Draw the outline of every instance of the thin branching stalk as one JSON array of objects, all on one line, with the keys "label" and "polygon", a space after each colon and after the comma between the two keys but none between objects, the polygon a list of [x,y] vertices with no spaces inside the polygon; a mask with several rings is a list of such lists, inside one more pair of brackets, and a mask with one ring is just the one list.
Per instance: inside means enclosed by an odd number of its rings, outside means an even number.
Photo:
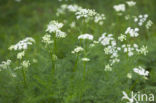
[{"label": "thin branching stalk", "polygon": [[24,68],[22,68],[22,72],[23,78],[24,87],[27,87],[26,76],[26,74]]}]

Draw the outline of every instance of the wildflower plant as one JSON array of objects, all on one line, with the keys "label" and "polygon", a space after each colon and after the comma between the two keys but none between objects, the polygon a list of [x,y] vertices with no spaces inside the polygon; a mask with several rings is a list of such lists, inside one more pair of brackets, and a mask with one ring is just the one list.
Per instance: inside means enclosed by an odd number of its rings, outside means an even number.
[{"label": "wildflower plant", "polygon": [[[26,72],[30,65],[30,61],[25,58],[25,52],[27,51],[28,47],[29,46],[34,44],[35,42],[35,40],[31,37],[26,37],[26,38],[20,41],[16,44],[15,45],[11,45],[9,48],[10,51],[17,51],[17,54],[16,59],[17,57],[16,61],[18,62],[18,66],[14,67],[14,71],[21,70],[22,73],[24,86],[27,87]],[[15,75],[14,77],[16,77]]]}]

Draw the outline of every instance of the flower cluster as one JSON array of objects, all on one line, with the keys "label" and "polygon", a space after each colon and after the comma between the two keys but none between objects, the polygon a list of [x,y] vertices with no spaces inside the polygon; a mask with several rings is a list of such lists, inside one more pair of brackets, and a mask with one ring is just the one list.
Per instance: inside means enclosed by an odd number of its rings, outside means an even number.
[{"label": "flower cluster", "polygon": [[72,52],[73,54],[78,53],[82,51],[83,51],[85,50],[81,47],[79,46],[75,48]]},{"label": "flower cluster", "polygon": [[94,11],[96,10],[86,9],[82,9],[78,10],[75,14],[77,19],[84,18],[85,18],[86,21],[90,21],[88,20],[93,19],[95,23],[103,24],[103,20],[105,20],[105,15],[104,14],[100,14],[96,12]]},{"label": "flower cluster", "polygon": [[131,27],[128,27],[126,31],[125,30],[125,34],[129,34],[131,38],[132,37],[138,37],[139,35],[138,31],[139,33],[139,28],[132,29]]},{"label": "flower cluster", "polygon": [[118,40],[122,41],[121,42],[125,40],[126,40],[126,35],[121,34],[118,38]]},{"label": "flower cluster", "polygon": [[17,59],[21,59],[20,60],[24,57],[25,53],[25,51],[21,51],[23,52],[19,52],[17,55]]},{"label": "flower cluster", "polygon": [[83,35],[79,35],[78,37],[79,41],[80,39],[85,40],[93,40],[93,35],[89,34],[81,34]]},{"label": "flower cluster", "polygon": [[16,50],[14,51],[19,50],[24,50],[28,49],[28,45],[32,45],[35,41],[33,38],[29,37],[26,38],[20,41],[16,44],[15,45],[11,45],[9,48],[9,50]]},{"label": "flower cluster", "polygon": [[148,20],[145,26],[146,26],[147,30],[148,29],[152,26],[153,22],[150,20]]},{"label": "flower cluster", "polygon": [[136,44],[131,45],[129,44],[123,44],[122,46],[124,53],[128,53],[128,56],[133,56],[134,55],[134,51],[138,51],[138,45]]},{"label": "flower cluster", "polygon": [[81,9],[83,8],[77,5],[76,4],[72,5],[63,4],[62,6],[61,4],[61,7],[57,9],[57,14],[55,15],[59,16],[60,14],[64,14],[66,10],[70,12],[76,12]]},{"label": "flower cluster", "polygon": [[0,65],[0,71],[7,69],[8,69],[11,63],[11,60],[6,60],[8,61],[2,61],[2,63]]},{"label": "flower cluster", "polygon": [[[66,33],[61,31],[60,29],[63,27],[63,23],[60,23],[56,21],[51,21],[48,25],[46,31],[46,32],[51,33],[55,33],[55,36],[58,38],[65,38],[66,37]],[[43,39],[45,39],[44,37]],[[49,38],[49,37],[48,36],[48,38]]]},{"label": "flower cluster", "polygon": [[84,18],[85,18],[85,21],[88,22],[89,20],[93,20],[95,23],[99,23],[101,26],[103,24],[103,20],[107,19],[106,18],[104,14],[97,13],[95,10],[90,9],[86,9],[81,7],[77,5],[68,5],[64,4],[58,9],[57,8],[57,13],[58,17],[60,14],[64,14],[66,10],[70,12],[74,12],[76,16],[77,19]]},{"label": "flower cluster", "polygon": [[126,1],[127,5],[131,7],[136,5],[136,2],[132,1],[127,1],[127,3]]},{"label": "flower cluster", "polygon": [[46,45],[50,44],[54,42],[55,41],[51,40],[51,35],[47,34],[45,34],[42,38],[42,42],[46,44]]},{"label": "flower cluster", "polygon": [[27,68],[31,65],[30,64],[29,60],[24,60],[21,65],[25,68]]},{"label": "flower cluster", "polygon": [[106,55],[110,55],[110,61],[109,59],[110,64],[107,64],[106,69],[105,67],[106,71],[111,71],[110,70],[113,70],[109,68],[109,70],[108,70],[108,66],[109,67],[116,63],[117,63],[121,60],[118,59],[118,52],[122,49],[119,47],[117,47],[117,44],[115,39],[114,39],[112,34],[108,34],[108,35],[105,33],[104,32],[100,38],[99,36],[99,42],[105,47],[104,50],[104,51]]},{"label": "flower cluster", "polygon": [[145,15],[139,15],[139,16],[134,18],[134,22],[135,22],[140,26],[142,26],[144,23],[144,21],[145,23],[148,17],[148,14],[143,14]]},{"label": "flower cluster", "polygon": [[114,5],[113,8],[114,8],[116,12],[124,12],[126,9],[125,4],[121,4],[117,5]]},{"label": "flower cluster", "polygon": [[139,66],[140,67],[133,68],[133,71],[138,74],[145,77],[149,75],[149,71],[146,71],[143,67]]}]

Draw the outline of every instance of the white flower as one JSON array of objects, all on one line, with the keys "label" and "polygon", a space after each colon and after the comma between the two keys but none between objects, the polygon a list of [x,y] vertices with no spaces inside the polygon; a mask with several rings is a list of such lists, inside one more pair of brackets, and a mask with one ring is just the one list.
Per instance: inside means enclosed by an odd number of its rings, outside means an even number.
[{"label": "white flower", "polygon": [[95,10],[87,9],[82,9],[78,10],[75,14],[77,19],[83,18],[84,16],[84,18],[91,17],[95,16],[96,14]]},{"label": "white flower", "polygon": [[129,1],[125,2],[129,5],[128,6],[132,7],[130,6],[135,6],[136,4],[136,2],[132,1]]},{"label": "white flower", "polygon": [[143,67],[139,66],[140,67],[133,68],[133,71],[138,74],[142,76],[148,76],[149,72],[150,71],[146,71]]},{"label": "white flower", "polygon": [[134,18],[134,21],[140,26],[142,26],[144,23],[145,22],[147,21],[148,15],[149,14],[145,14],[143,15],[139,15],[139,16]]},{"label": "white flower", "polygon": [[110,59],[111,65],[110,63],[111,66],[116,63],[119,63],[120,61],[121,60],[116,57],[118,57],[117,53],[114,53],[113,57],[114,58]]},{"label": "white flower", "polygon": [[98,25],[102,25],[103,24],[103,20],[105,20],[106,19],[104,14],[100,14],[98,13],[94,10],[90,9],[86,9],[81,7],[77,5],[69,5],[63,4],[60,9],[59,7],[57,10],[57,16],[59,16],[61,14],[65,14],[66,12],[67,11],[76,13],[75,14],[77,19],[84,18],[85,18],[85,22],[88,22],[89,20],[93,20],[94,22],[100,24]]},{"label": "white flower", "polygon": [[148,30],[152,25],[154,23],[150,20],[148,21],[147,21],[146,25],[145,25]]},{"label": "white flower", "polygon": [[122,46],[124,53],[128,53],[128,56],[133,56],[134,55],[134,51],[137,51],[138,53],[138,45],[137,44],[133,44],[133,46],[129,44],[125,45],[126,44],[122,45]]},{"label": "white flower", "polygon": [[31,44],[35,42],[35,40],[33,38],[29,37],[26,38],[20,41],[16,44],[15,45],[11,45],[9,48],[9,50],[16,50],[14,51],[19,50],[26,50],[28,47],[28,45],[33,45]]},{"label": "white flower", "polygon": [[82,58],[82,61],[86,62],[90,61],[90,59],[85,57],[86,58]]},{"label": "white flower", "polygon": [[93,35],[89,34],[83,34],[79,36],[78,35],[78,39],[80,39],[87,40],[85,39],[89,40],[93,40]]},{"label": "white flower", "polygon": [[56,37],[59,38],[65,38],[67,36],[66,33],[59,30],[57,30],[56,33]]},{"label": "white flower", "polygon": [[112,68],[108,63],[105,67],[105,71],[112,71]]},{"label": "white flower", "polygon": [[132,77],[132,73],[128,73],[127,76],[127,78],[131,79]]},{"label": "white flower", "polygon": [[73,21],[70,25],[71,28],[74,28],[76,25],[75,21],[74,23]]},{"label": "white flower", "polygon": [[11,63],[11,60],[6,60],[8,61],[2,61],[2,63],[0,65],[0,71],[3,70],[8,69]]},{"label": "white flower", "polygon": [[63,24],[56,21],[51,21],[48,25],[46,31],[50,33],[54,33],[63,27]]},{"label": "white flower", "polygon": [[145,46],[143,45],[139,50],[138,48],[138,52],[141,54],[142,54],[146,55],[148,52],[147,46]]},{"label": "white flower", "polygon": [[126,40],[126,35],[121,34],[118,38],[118,40],[122,41],[121,42],[125,40]]},{"label": "white flower", "polygon": [[28,68],[30,65],[29,59],[28,61],[24,60],[21,65],[25,68]]},{"label": "white flower", "polygon": [[17,59],[22,59],[25,54],[25,51],[23,51],[17,54]]},{"label": "white flower", "polygon": [[83,51],[85,50],[81,47],[79,46],[75,48],[72,52],[73,54],[78,53],[82,51]]},{"label": "white flower", "polygon": [[49,44],[53,43],[53,40],[51,40],[51,35],[47,34],[45,34],[42,38],[42,42],[48,44]]},{"label": "white flower", "polygon": [[108,45],[112,42],[110,41],[114,41],[115,43],[113,36],[112,38],[112,34],[108,34],[108,36],[105,34],[107,33],[103,33],[101,37],[100,37],[98,41],[104,46]]},{"label": "white flower", "polygon": [[119,11],[124,12],[126,9],[125,4],[118,4],[120,5],[115,5],[112,7],[116,10],[114,11],[121,12]]},{"label": "white flower", "polygon": [[133,29],[130,27],[129,26],[125,32],[125,34],[130,34],[131,37],[138,37],[139,35],[138,31],[140,30],[137,28]]}]

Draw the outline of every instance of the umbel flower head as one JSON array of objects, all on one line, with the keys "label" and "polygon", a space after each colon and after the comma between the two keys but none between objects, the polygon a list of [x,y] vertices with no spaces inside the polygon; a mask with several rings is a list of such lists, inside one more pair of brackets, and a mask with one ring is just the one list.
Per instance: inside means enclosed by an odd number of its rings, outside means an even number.
[{"label": "umbel flower head", "polygon": [[116,10],[114,11],[120,12],[124,12],[126,9],[125,4],[118,4],[120,5],[115,5],[112,7]]},{"label": "umbel flower head", "polygon": [[127,1],[127,3],[126,1],[127,5],[131,7],[136,5],[136,2],[132,1]]},{"label": "umbel flower head", "polygon": [[95,10],[87,9],[81,9],[75,13],[77,17],[75,18],[79,19],[83,17],[85,18],[95,16],[96,14]]},{"label": "umbel flower head", "polygon": [[53,40],[51,40],[51,35],[47,34],[45,34],[42,38],[42,42],[46,44],[50,44],[53,43]]},{"label": "umbel flower head", "polygon": [[21,51],[23,52],[19,52],[17,55],[17,59],[22,59],[25,54],[25,51]]},{"label": "umbel flower head", "polygon": [[93,38],[93,35],[89,34],[83,34],[79,36],[78,37],[79,41],[80,39],[85,40],[93,40],[94,36]]},{"label": "umbel flower head", "polygon": [[28,61],[24,60],[21,65],[25,68],[28,68],[30,65],[29,59]]},{"label": "umbel flower head", "polygon": [[28,45],[31,45],[36,42],[35,41],[34,39],[30,37],[26,37],[26,38],[20,41],[16,44],[15,45],[11,45],[9,48],[9,50],[16,50],[14,51],[19,50],[24,50],[28,49]]},{"label": "umbel flower head", "polygon": [[83,51],[85,50],[81,47],[79,46],[75,48],[72,52],[73,54],[78,53],[82,51]]},{"label": "umbel flower head", "polygon": [[54,31],[54,33],[63,27],[63,23],[59,23],[59,22],[53,20],[53,21],[50,22],[47,27],[46,31],[50,33],[53,33]]},{"label": "umbel flower head", "polygon": [[146,71],[143,67],[140,66],[135,68],[134,67],[133,71],[138,74],[142,76],[148,76],[149,72],[150,71]]},{"label": "umbel flower head", "polygon": [[11,61],[12,60],[8,60],[6,61],[2,61],[2,63],[0,65],[0,71],[3,70],[8,69],[9,65],[10,67]]},{"label": "umbel flower head", "polygon": [[131,27],[128,27],[126,31],[125,30],[125,34],[130,34],[130,37],[138,37],[139,35],[138,31],[139,33],[139,28],[132,29]]},{"label": "umbel flower head", "polygon": [[[113,36],[112,34],[108,34],[107,36],[106,33],[103,33],[101,37],[100,36],[98,41],[104,46],[109,45],[111,43],[111,41],[113,41],[112,43],[113,43],[113,45],[116,45],[114,38],[112,36]],[[115,43],[115,44],[114,43]]]},{"label": "umbel flower head", "polygon": [[[65,38],[66,37],[66,33],[61,31],[60,29],[63,27],[63,23],[59,23],[59,22],[53,20],[53,21],[50,22],[47,27],[46,32],[53,33],[55,33],[55,36],[58,38]],[[45,39],[49,39],[47,40],[49,41],[50,36],[48,35],[45,36],[47,37],[43,37],[43,38],[45,42]],[[51,41],[50,42],[51,44]],[[46,41],[46,42],[47,42],[47,41]]]}]

